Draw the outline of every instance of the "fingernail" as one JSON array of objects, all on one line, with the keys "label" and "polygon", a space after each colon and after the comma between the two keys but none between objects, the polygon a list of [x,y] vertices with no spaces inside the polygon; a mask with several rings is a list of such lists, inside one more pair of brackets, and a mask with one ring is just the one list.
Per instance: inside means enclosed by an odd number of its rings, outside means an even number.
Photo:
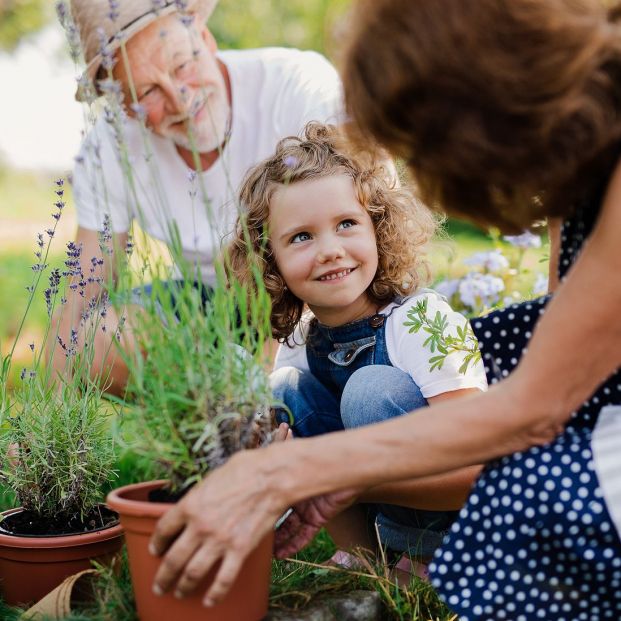
[{"label": "fingernail", "polygon": [[157,596],[162,596],[163,594],[163,590],[156,584],[154,584],[152,588],[153,593]]},{"label": "fingernail", "polygon": [[214,606],[215,605],[214,601],[210,598],[206,597],[203,601],[203,606],[209,608]]}]

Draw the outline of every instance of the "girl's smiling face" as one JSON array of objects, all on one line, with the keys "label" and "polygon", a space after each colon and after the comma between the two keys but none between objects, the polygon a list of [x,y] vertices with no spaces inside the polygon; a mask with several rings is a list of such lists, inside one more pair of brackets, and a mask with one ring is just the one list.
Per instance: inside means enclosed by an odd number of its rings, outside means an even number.
[{"label": "girl's smiling face", "polygon": [[376,304],[368,297],[367,290],[375,276],[378,266],[378,253],[374,227],[370,216],[357,200],[353,183],[349,176],[342,174],[310,179],[279,187],[274,193],[270,202],[269,229],[270,241],[277,267],[289,290],[306,304],[321,323],[332,326],[342,325],[377,312]]}]

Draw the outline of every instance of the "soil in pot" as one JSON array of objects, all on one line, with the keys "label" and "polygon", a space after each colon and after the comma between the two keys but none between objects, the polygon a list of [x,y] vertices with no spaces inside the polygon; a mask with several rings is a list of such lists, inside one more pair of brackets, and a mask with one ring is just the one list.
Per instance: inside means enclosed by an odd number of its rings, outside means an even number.
[{"label": "soil in pot", "polygon": [[[25,605],[39,600],[62,582],[67,577],[78,572],[92,567],[92,560],[106,564],[121,549],[123,541],[123,532],[114,512],[102,506],[98,510],[102,515],[106,526],[99,528],[93,528],[92,521],[98,522],[98,517],[90,516],[86,523],[81,525],[81,532],[70,534],[41,535],[35,532],[41,525],[29,515],[22,516],[23,511],[19,508],[3,512],[2,528],[0,528],[0,592],[4,601],[10,605]],[[29,529],[30,523],[30,534],[11,534],[6,527],[20,529],[20,526]],[[67,527],[66,521],[57,528],[66,531]]]},{"label": "soil in pot", "polygon": [[25,510],[7,515],[0,522],[0,532],[21,536],[47,536],[70,535],[93,531],[111,526],[118,522],[118,514],[103,505],[94,508],[82,519],[77,515],[68,516],[62,515],[43,517],[31,511]]},{"label": "soil in pot", "polygon": [[152,591],[153,580],[160,564],[160,559],[152,556],[148,550],[149,541],[159,519],[170,507],[169,502],[155,502],[149,502],[150,491],[164,487],[165,481],[153,481],[128,486],[115,490],[108,495],[107,504],[119,513],[125,533],[131,572],[138,614],[141,621],[160,621],[164,619],[179,619],[185,621],[260,621],[267,614],[273,540],[273,533],[269,534],[248,557],[227,597],[219,605],[209,609],[203,607],[202,599],[215,575],[216,566],[191,596],[178,601],[170,592],[160,597],[154,595]]}]

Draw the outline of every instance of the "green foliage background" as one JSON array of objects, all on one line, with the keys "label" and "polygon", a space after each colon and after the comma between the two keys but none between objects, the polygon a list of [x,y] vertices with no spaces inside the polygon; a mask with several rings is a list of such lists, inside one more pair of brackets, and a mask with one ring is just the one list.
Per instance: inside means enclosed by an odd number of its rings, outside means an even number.
[{"label": "green foliage background", "polygon": [[[209,24],[222,49],[268,46],[285,46],[314,49],[332,57],[342,28],[346,11],[353,0],[221,0]],[[0,51],[11,52],[16,48],[22,38],[37,31],[54,18],[54,0],[0,0]]]},{"label": "green foliage background", "polygon": [[53,17],[53,4],[51,0],[0,0],[0,51],[10,52],[15,49],[23,37],[33,33],[42,28]]},{"label": "green foliage background", "polygon": [[264,46],[281,45],[306,49],[314,49],[333,57],[339,37],[345,23],[347,10],[353,0],[250,0],[243,2],[232,0],[221,0],[208,24],[222,49],[231,48],[248,48]]}]

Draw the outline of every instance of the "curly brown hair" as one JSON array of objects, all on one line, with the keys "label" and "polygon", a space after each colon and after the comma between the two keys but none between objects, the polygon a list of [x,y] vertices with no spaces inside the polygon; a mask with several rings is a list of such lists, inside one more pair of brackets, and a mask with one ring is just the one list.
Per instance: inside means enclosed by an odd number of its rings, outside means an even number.
[{"label": "curly brown hair", "polygon": [[257,267],[272,302],[271,324],[274,337],[283,342],[291,335],[303,312],[304,302],[291,293],[280,274],[270,247],[268,225],[270,202],[274,193],[279,187],[310,179],[343,174],[352,179],[358,200],[371,216],[377,240],[378,269],[367,291],[371,299],[379,305],[388,303],[398,296],[410,294],[429,278],[429,263],[423,251],[436,230],[437,218],[414,198],[411,192],[399,186],[395,172],[379,154],[358,150],[354,153],[340,132],[334,127],[313,122],[307,125],[302,137],[288,137],[279,142],[273,155],[253,168],[246,177],[240,193],[242,216],[238,218],[235,236],[227,250],[227,261],[234,278],[254,291]]},{"label": "curly brown hair", "polygon": [[353,121],[353,131],[368,140],[370,134],[392,153],[405,159],[425,202],[488,225],[494,225],[508,231],[519,230],[546,216],[569,216],[577,201],[593,190],[610,171],[618,155],[621,138],[621,30],[615,22],[619,17],[619,2],[607,2],[609,9],[599,0],[359,0],[342,67],[347,110]]}]

